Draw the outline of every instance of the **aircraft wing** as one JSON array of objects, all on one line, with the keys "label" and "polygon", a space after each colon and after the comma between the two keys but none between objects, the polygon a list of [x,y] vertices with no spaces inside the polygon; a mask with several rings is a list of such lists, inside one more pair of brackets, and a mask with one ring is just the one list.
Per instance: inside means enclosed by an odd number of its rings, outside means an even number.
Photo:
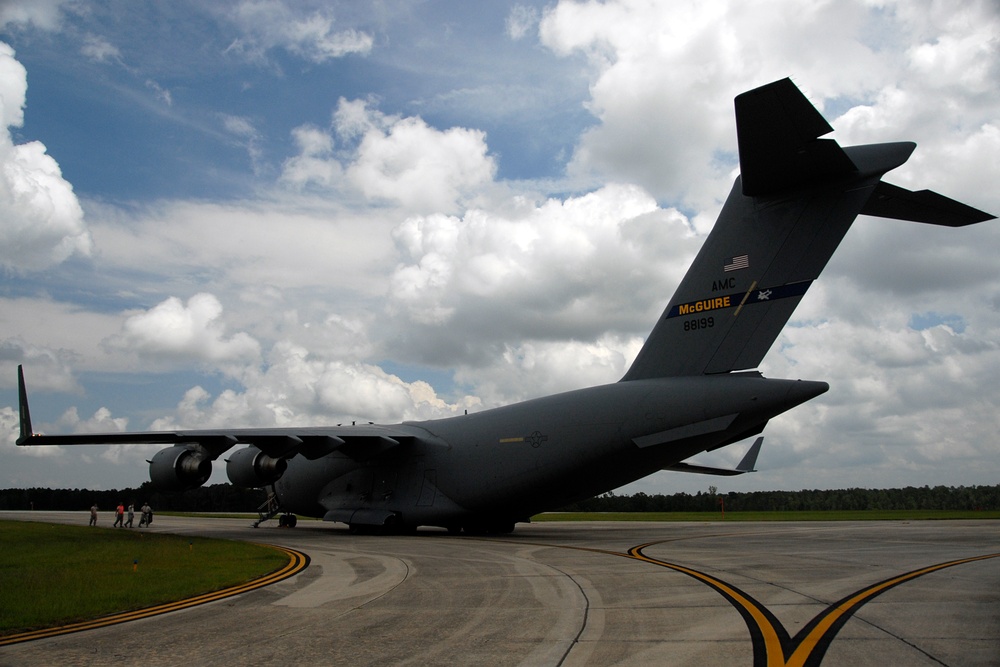
[{"label": "aircraft wing", "polygon": [[412,444],[417,438],[417,433],[403,428],[371,424],[330,427],[183,430],[171,431],[85,433],[58,435],[35,434],[32,429],[22,367],[18,366],[20,433],[16,445],[22,446],[157,444],[188,447],[204,452],[212,460],[236,445],[253,445],[272,458],[289,458],[297,454],[309,459],[316,459],[336,451],[355,459],[366,460],[402,446]]},{"label": "aircraft wing", "polygon": [[763,442],[763,437],[758,437],[749,449],[735,469],[728,469],[697,465],[680,462],[674,464],[663,468],[663,470],[681,472],[716,475],[721,476],[732,476],[744,474],[748,472],[756,472],[755,466],[757,458]]}]

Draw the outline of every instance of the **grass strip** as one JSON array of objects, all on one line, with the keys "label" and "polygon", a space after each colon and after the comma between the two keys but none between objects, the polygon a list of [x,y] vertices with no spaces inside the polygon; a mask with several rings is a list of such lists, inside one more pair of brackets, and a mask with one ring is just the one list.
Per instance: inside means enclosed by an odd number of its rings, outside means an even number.
[{"label": "grass strip", "polygon": [[59,625],[165,603],[245,583],[279,569],[288,562],[287,556],[270,548],[242,542],[142,532],[136,530],[58,525],[0,520],[0,636]]},{"label": "grass strip", "polygon": [[1000,511],[924,510],[876,510],[830,511],[726,511],[724,518],[720,512],[548,512],[531,517],[531,522],[560,521],[636,521],[659,522],[723,522],[770,521],[842,521],[947,520],[966,519],[971,520],[1000,519]]}]

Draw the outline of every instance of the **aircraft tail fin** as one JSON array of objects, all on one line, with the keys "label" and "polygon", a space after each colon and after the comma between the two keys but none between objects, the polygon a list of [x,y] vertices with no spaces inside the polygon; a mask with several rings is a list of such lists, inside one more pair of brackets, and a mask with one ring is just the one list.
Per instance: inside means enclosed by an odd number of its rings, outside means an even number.
[{"label": "aircraft tail fin", "polygon": [[913,192],[881,182],[881,175],[905,162],[916,146],[911,141],[841,148],[835,141],[817,138],[833,130],[790,80],[784,79],[737,96],[735,104],[741,171],[714,227],[623,381],[653,378],[723,373],[756,368],[859,214],[864,214],[954,226],[989,220],[993,216],[930,191]]}]

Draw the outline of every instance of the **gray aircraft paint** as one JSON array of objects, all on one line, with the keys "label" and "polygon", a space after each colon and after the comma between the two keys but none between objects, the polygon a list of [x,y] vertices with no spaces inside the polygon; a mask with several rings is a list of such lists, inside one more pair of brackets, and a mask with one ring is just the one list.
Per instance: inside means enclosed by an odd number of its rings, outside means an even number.
[{"label": "gray aircraft paint", "polygon": [[752,459],[733,471],[686,465],[684,459],[760,434],[770,419],[828,390],[825,382],[767,379],[754,371],[859,214],[957,226],[989,220],[990,215],[929,191],[913,192],[881,182],[881,175],[905,162],[916,146],[909,142],[843,148],[823,136],[833,130],[788,78],[739,95],[735,100],[741,171],[714,227],[628,372],[618,383],[564,393],[453,418],[403,424],[298,428],[193,430],[165,432],[41,435],[32,432],[23,372],[19,367],[20,446],[149,443],[172,445],[154,455],[150,465],[150,478],[159,488],[178,491],[205,483],[213,461],[236,445],[243,445],[226,462],[230,481],[252,487],[272,486],[283,510],[364,527],[431,525],[473,531],[505,532],[532,515],[610,490],[665,468],[713,474],[738,474],[752,469]]}]

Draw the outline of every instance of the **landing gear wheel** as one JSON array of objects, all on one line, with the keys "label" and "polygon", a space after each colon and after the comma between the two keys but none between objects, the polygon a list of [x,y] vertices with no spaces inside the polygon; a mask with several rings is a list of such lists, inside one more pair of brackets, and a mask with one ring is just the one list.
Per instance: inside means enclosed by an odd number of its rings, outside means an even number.
[{"label": "landing gear wheel", "polygon": [[297,524],[297,516],[289,513],[290,514],[284,514],[279,517],[279,527],[283,527],[294,528]]}]

